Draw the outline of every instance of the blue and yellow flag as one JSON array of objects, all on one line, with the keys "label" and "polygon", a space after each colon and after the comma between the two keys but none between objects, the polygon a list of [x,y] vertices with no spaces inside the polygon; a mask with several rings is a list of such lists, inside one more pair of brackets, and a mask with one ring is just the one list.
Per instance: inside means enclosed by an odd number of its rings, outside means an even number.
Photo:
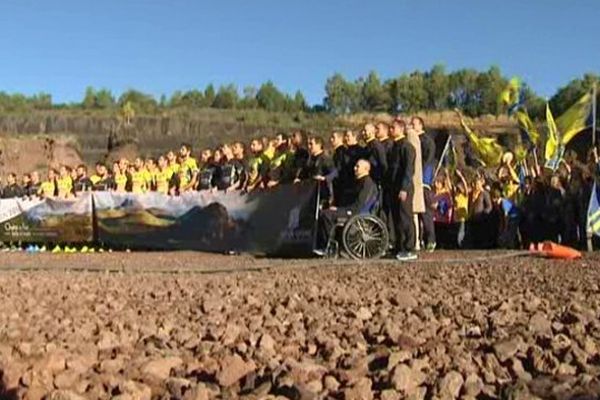
[{"label": "blue and yellow flag", "polygon": [[509,115],[516,111],[521,105],[523,97],[521,94],[521,80],[517,77],[512,77],[507,86],[503,89],[499,96],[498,100],[501,105],[508,108]]},{"label": "blue and yellow flag", "polygon": [[563,114],[556,120],[557,127],[562,136],[562,143],[565,145],[579,133],[592,126],[593,120],[593,107],[594,99],[591,91],[589,91],[582,97]]},{"label": "blue and yellow flag", "polygon": [[528,115],[527,110],[523,109],[519,109],[516,113],[516,116],[521,134],[521,142],[529,148],[536,146],[539,142],[540,138],[540,134]]},{"label": "blue and yellow flag", "polygon": [[600,236],[600,192],[595,182],[592,191],[588,208],[587,221],[587,230],[595,235]]},{"label": "blue and yellow flag", "polygon": [[470,142],[473,149],[484,166],[491,167],[497,166],[500,162],[504,151],[503,147],[499,144],[495,138],[487,137],[481,137],[472,130],[466,123],[461,113],[459,111],[460,122]]},{"label": "blue and yellow flag", "polygon": [[545,150],[545,158],[546,162],[545,166],[553,170],[557,169],[564,152],[564,146],[559,132],[550,108],[547,102],[546,109],[546,115],[547,129],[548,133]]}]

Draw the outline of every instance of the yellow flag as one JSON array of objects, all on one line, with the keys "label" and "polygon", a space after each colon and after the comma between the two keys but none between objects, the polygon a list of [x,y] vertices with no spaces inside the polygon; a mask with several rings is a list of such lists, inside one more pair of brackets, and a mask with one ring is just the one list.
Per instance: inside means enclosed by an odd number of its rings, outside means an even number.
[{"label": "yellow flag", "polygon": [[545,158],[547,162],[560,158],[559,152],[559,148],[561,147],[559,132],[550,108],[547,102],[546,109],[546,116],[548,135],[546,143],[545,152]]},{"label": "yellow flag", "polygon": [[501,105],[511,108],[519,103],[519,97],[521,85],[521,80],[517,77],[512,77],[508,84],[503,90],[500,94],[498,100]]},{"label": "yellow flag", "polygon": [[459,111],[460,122],[474,150],[477,154],[479,158],[486,166],[490,167],[497,166],[500,162],[504,151],[503,147],[499,144],[495,138],[487,137],[481,137],[477,134],[468,126],[460,112]]},{"label": "yellow flag", "polygon": [[593,96],[589,91],[582,97],[563,114],[556,120],[556,125],[558,130],[562,136],[562,143],[565,145],[579,133],[587,128],[592,126],[592,114]]},{"label": "yellow flag", "polygon": [[535,145],[539,142],[540,135],[536,128],[534,124],[531,120],[526,110],[522,109],[516,112],[516,116],[519,126],[522,132],[522,136],[523,141],[528,141]]}]

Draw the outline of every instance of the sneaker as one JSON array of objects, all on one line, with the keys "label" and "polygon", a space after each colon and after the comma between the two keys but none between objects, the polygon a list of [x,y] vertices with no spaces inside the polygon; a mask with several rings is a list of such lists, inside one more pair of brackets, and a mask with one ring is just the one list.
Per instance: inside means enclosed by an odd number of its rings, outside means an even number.
[{"label": "sneaker", "polygon": [[436,243],[434,242],[430,243],[429,242],[426,246],[426,252],[431,253],[433,253],[435,251],[436,247]]},{"label": "sneaker", "polygon": [[396,260],[404,262],[417,260],[417,255],[413,253],[409,252],[399,252],[396,256]]},{"label": "sneaker", "polygon": [[312,253],[320,257],[324,257],[327,253],[326,250],[322,249],[314,249]]},{"label": "sneaker", "polygon": [[58,245],[57,245],[52,249],[51,253],[57,254],[55,253],[61,253],[62,251],[61,247]]},{"label": "sneaker", "polygon": [[64,252],[66,253],[73,254],[71,253],[76,253],[77,251],[78,250],[74,247],[71,247],[65,246]]},{"label": "sneaker", "polygon": [[80,250],[80,253],[87,253],[89,252],[89,248],[87,246],[83,246]]},{"label": "sneaker", "polygon": [[39,252],[43,252],[42,253],[47,251],[47,249],[45,245],[39,248]]},{"label": "sneaker", "polygon": [[30,245],[25,248],[25,252],[30,253],[34,253],[35,251],[35,247],[32,245]]}]

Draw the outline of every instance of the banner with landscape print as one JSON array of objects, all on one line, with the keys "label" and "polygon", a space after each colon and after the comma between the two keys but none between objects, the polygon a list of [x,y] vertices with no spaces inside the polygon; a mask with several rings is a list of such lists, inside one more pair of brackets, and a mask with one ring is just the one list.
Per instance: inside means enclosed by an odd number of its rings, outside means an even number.
[{"label": "banner with landscape print", "polygon": [[6,243],[30,243],[51,244],[56,243],[65,244],[88,243],[94,240],[92,197],[92,193],[83,193],[71,200],[59,200],[34,198],[0,199],[0,241]]},{"label": "banner with landscape print", "polygon": [[140,195],[128,193],[102,192],[94,193],[94,209],[98,240],[108,247],[137,249],[176,250],[198,250],[216,252],[236,251],[263,254],[294,256],[311,254],[316,225],[315,217],[317,200],[317,191],[314,182],[294,185],[283,185],[274,189],[249,193],[214,191],[188,192],[176,197],[153,192]]}]

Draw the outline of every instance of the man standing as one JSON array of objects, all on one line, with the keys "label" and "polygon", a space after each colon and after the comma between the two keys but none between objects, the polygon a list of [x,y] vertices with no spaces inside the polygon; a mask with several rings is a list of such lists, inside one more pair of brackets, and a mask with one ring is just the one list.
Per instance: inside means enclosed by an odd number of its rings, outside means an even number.
[{"label": "man standing", "polygon": [[251,191],[257,187],[262,183],[261,176],[261,171],[263,168],[263,163],[266,163],[263,153],[264,148],[263,143],[260,139],[253,139],[250,144],[250,152],[251,154],[247,164],[248,165],[247,174],[247,179],[246,190]]},{"label": "man standing", "polygon": [[351,216],[368,211],[367,209],[376,199],[378,194],[378,190],[376,185],[370,177],[370,165],[368,161],[363,159],[359,159],[354,167],[355,181],[355,185],[357,189],[357,196],[345,207],[334,207],[321,211],[319,220],[318,233],[318,242],[321,248],[313,250],[315,254],[321,256],[326,254],[325,248],[330,235],[335,226],[338,218]]},{"label": "man standing", "polygon": [[6,199],[11,198],[17,198],[23,196],[23,192],[22,188],[18,185],[17,180],[17,175],[14,173],[9,173],[7,177],[6,182],[7,183],[2,192],[2,198]]},{"label": "man standing", "polygon": [[359,144],[355,133],[351,130],[347,130],[344,134],[343,138],[345,147],[343,163],[339,175],[342,186],[342,192],[341,197],[338,202],[338,206],[346,206],[355,198],[356,194],[354,183],[354,167],[359,159],[363,158],[364,150]]},{"label": "man standing", "polygon": [[39,172],[35,171],[33,171],[30,176],[30,181],[28,185],[24,188],[24,194],[30,198],[32,198],[37,195],[38,192],[41,184],[41,180],[40,177]]},{"label": "man standing", "polygon": [[305,146],[305,139],[306,135],[301,131],[295,131],[292,135],[290,142],[290,148],[293,153],[293,160],[291,161],[294,175],[295,179],[299,175],[302,170],[306,165],[310,156],[310,151]]},{"label": "man standing", "polygon": [[413,184],[413,180],[415,156],[415,149],[406,138],[402,121],[396,119],[392,126],[391,132],[394,143],[390,154],[389,175],[389,188],[392,198],[392,214],[395,226],[396,244],[397,253],[396,258],[400,261],[409,261],[414,260],[418,257],[413,253],[415,245],[415,227],[413,221],[413,215],[412,204],[414,192]]},{"label": "man standing", "polygon": [[77,175],[77,179],[74,183],[74,189],[76,193],[88,191],[92,189],[93,184],[88,175],[87,167],[83,164],[79,164],[76,169]]},{"label": "man standing", "polygon": [[186,184],[179,188],[182,191],[186,191],[195,189],[197,185],[199,168],[197,164],[196,159],[191,156],[192,148],[190,144],[184,143],[181,145],[180,152],[181,161],[180,165],[185,175],[185,180]]},{"label": "man standing", "polygon": [[422,117],[414,116],[411,121],[412,127],[419,136],[421,144],[421,151],[423,174],[423,185],[424,191],[425,211],[421,216],[424,234],[425,247],[428,252],[433,252],[436,247],[435,227],[433,218],[434,214],[433,201],[433,193],[432,188],[435,172],[436,165],[435,158],[436,147],[434,139],[430,135],[426,133]]},{"label": "man standing", "polygon": [[381,185],[383,178],[387,171],[387,159],[384,145],[376,138],[376,129],[374,125],[369,123],[364,126],[362,133],[366,146],[365,149],[365,158],[371,163],[371,176],[377,185]]},{"label": "man standing", "polygon": [[332,181],[335,170],[331,158],[324,153],[323,146],[323,140],[319,137],[311,137],[308,142],[309,153],[310,155],[306,164],[300,173],[296,181],[297,183],[301,180],[313,179],[319,182],[319,189],[321,202],[327,202],[330,206],[332,203],[331,199],[332,195]]},{"label": "man standing", "polygon": [[382,143],[387,154],[390,151],[393,144],[392,140],[389,136],[390,127],[384,122],[381,121],[377,123],[377,131],[376,135],[377,139],[378,140]]},{"label": "man standing", "polygon": [[332,183],[333,189],[333,201],[334,205],[338,206],[342,205],[340,203],[342,196],[343,183],[341,178],[340,173],[343,167],[344,160],[345,154],[345,149],[343,141],[343,136],[341,132],[334,131],[329,138],[333,153],[332,156],[333,165],[335,169],[335,176]]}]

